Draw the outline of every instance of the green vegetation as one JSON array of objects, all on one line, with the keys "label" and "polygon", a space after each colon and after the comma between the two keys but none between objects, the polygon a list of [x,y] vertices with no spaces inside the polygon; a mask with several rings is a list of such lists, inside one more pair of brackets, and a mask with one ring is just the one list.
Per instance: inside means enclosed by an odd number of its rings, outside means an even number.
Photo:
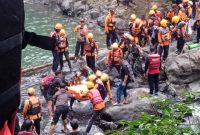
[{"label": "green vegetation", "polygon": [[199,135],[200,133],[200,123],[198,124],[193,124],[189,122],[185,122],[185,118],[190,117],[192,114],[193,109],[190,108],[192,107],[188,107],[192,105],[193,94],[189,93],[184,93],[184,100],[180,102],[175,102],[168,99],[169,100],[158,100],[154,101],[154,105],[152,107],[157,110],[157,114],[153,115],[152,115],[145,113],[141,113],[140,119],[131,121],[126,121],[122,120],[117,123],[121,126],[118,130],[112,131],[108,131],[107,134],[112,135]]}]

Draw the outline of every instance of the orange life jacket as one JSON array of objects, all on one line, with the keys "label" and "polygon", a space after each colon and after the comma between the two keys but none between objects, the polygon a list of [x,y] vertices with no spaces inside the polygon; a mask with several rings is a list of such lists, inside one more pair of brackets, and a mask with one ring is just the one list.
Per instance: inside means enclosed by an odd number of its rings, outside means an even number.
[{"label": "orange life jacket", "polygon": [[121,49],[120,48],[118,49],[114,51],[115,50],[110,50],[108,58],[108,62],[107,63],[109,64],[120,65],[122,61],[123,57],[123,53]]},{"label": "orange life jacket", "polygon": [[85,49],[84,47],[85,51],[85,55],[88,56],[95,56],[95,49],[98,50],[98,49],[97,45],[95,41],[93,41],[90,43],[85,44]]},{"label": "orange life jacket", "polygon": [[[162,43],[164,46],[168,46],[170,44],[170,41],[171,41],[170,31],[168,27],[167,28],[162,28],[162,26],[159,31],[159,32],[161,35],[159,37],[159,42]],[[160,37],[161,36],[161,37]]]},{"label": "orange life jacket", "polygon": [[93,105],[94,106],[99,103],[103,102],[103,100],[99,92],[99,90],[95,89],[91,89],[90,92],[92,94],[92,98],[91,101]]},{"label": "orange life jacket", "polygon": [[58,47],[59,51],[62,52],[66,51],[67,46],[66,42],[66,38],[61,37],[60,39],[60,43]]},{"label": "orange life jacket", "polygon": [[115,22],[115,17],[110,15],[110,14],[106,16],[105,23],[105,31],[109,31],[114,30],[114,26],[116,21]]}]

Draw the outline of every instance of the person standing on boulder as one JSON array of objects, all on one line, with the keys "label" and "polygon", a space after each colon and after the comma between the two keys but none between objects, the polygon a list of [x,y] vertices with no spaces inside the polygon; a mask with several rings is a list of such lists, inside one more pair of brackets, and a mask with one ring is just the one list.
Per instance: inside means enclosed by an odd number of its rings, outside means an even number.
[{"label": "person standing on boulder", "polygon": [[53,97],[53,100],[55,104],[56,108],[56,109],[53,116],[53,123],[52,121],[51,126],[49,131],[49,135],[53,135],[54,131],[55,131],[55,127],[59,120],[59,119],[61,115],[62,119],[63,124],[62,122],[64,129],[60,131],[64,132],[62,133],[66,133],[68,132],[67,125],[67,115],[69,110],[68,103],[68,96],[65,89],[65,84],[63,83],[62,82],[58,88],[58,90]]},{"label": "person standing on boulder", "polygon": [[64,65],[63,62],[63,54],[65,56],[66,60],[68,63],[68,65],[71,72],[72,70],[71,63],[69,57],[69,53],[68,48],[69,50],[68,46],[68,42],[65,30],[63,29],[62,28],[59,34],[60,36],[60,43],[58,47],[59,49],[59,53],[60,65],[60,69],[61,71]]},{"label": "person standing on boulder", "polygon": [[199,43],[200,35],[200,19],[196,19],[198,20],[194,23],[193,30],[196,31],[197,31],[196,42],[197,43]]},{"label": "person standing on boulder", "polygon": [[52,52],[53,56],[53,60],[52,71],[55,72],[57,71],[60,61],[59,56],[59,50],[58,46],[60,45],[60,38],[59,34],[61,30],[62,28],[63,30],[63,25],[59,23],[57,23],[54,28],[54,31],[51,32],[49,36],[55,39],[56,43],[55,41],[55,47],[53,51]]},{"label": "person standing on boulder", "polygon": [[[159,54],[162,58],[162,53],[163,55],[163,61],[164,63],[166,59],[167,59],[169,51],[169,46],[171,42],[171,33],[168,27],[167,26],[167,20],[163,19],[163,21],[162,19],[160,23],[161,27],[159,29],[158,33],[159,49]],[[164,55],[163,53],[164,51]]]},{"label": "person standing on boulder", "polygon": [[85,44],[86,42],[86,38],[88,31],[88,29],[86,25],[85,26],[85,21],[86,20],[82,19],[81,18],[80,23],[79,25],[75,27],[74,32],[77,32],[77,41],[75,51],[75,61],[77,60],[79,56],[79,51],[80,53],[80,57],[81,55],[80,59],[83,59],[84,51]]},{"label": "person standing on boulder", "polygon": [[115,16],[115,12],[112,10],[110,10],[108,15],[106,16],[105,21],[105,25],[106,39],[107,48],[110,48],[111,44],[112,44],[117,41],[118,41],[117,33],[116,33],[115,29],[116,21]]},{"label": "person standing on boulder", "polygon": [[177,49],[176,53],[178,54],[182,54],[181,53],[184,47],[186,35],[186,28],[185,27],[186,23],[184,21],[180,21],[178,24],[177,37]]},{"label": "person standing on boulder", "polygon": [[128,97],[127,91],[127,87],[130,81],[134,81],[134,76],[131,65],[129,64],[127,60],[123,60],[122,62],[121,71],[120,69],[121,80],[119,85],[117,89],[117,102],[113,105],[119,105],[121,101],[121,93],[123,90],[124,98],[123,104],[128,104],[127,95]]},{"label": "person standing on boulder", "polygon": [[[86,43],[84,48],[84,52],[86,53],[84,53],[86,57],[87,66],[91,68],[93,71],[94,73],[96,68],[95,65],[95,59],[98,58],[98,52],[99,48],[97,43],[96,42],[93,38],[93,34],[92,33],[88,33]],[[94,56],[96,55],[96,57]],[[96,54],[95,53],[96,51]]]},{"label": "person standing on boulder", "polygon": [[29,87],[28,92],[29,99],[26,100],[24,104],[23,113],[23,115],[25,119],[28,119],[34,122],[34,125],[36,129],[37,134],[40,135],[40,129],[41,113],[41,106],[40,102],[39,97],[35,96],[35,90],[34,88],[30,88]]},{"label": "person standing on boulder", "polygon": [[145,76],[148,76],[148,80],[150,89],[150,95],[154,95],[153,94],[157,95],[159,90],[158,88],[159,80],[159,76],[161,65],[160,55],[155,53],[155,52],[154,48],[150,48],[150,54],[148,58],[146,59],[145,68],[145,74],[146,72]]}]

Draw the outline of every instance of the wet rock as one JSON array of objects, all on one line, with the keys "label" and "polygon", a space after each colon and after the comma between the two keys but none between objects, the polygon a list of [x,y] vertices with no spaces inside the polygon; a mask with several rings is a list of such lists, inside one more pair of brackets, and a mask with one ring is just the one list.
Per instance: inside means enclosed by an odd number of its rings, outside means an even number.
[{"label": "wet rock", "polygon": [[[111,117],[114,121],[123,120],[121,119],[128,120],[137,119],[140,115],[141,112],[146,112],[150,114],[155,114],[155,109],[153,108],[151,98],[149,98],[149,90],[145,88],[139,88],[137,89],[132,89],[128,91],[129,97],[128,95],[128,100],[129,104],[125,105],[115,106],[111,106],[106,108],[105,113]],[[159,96],[156,98],[165,99],[167,97],[159,93]],[[154,98],[153,96],[152,98]]]},{"label": "wet rock", "polygon": [[100,14],[98,10],[94,10],[90,12],[90,15],[91,19],[97,19],[98,18]]},{"label": "wet rock", "polygon": [[200,49],[195,49],[191,50],[186,53],[182,54],[168,57],[165,67],[166,67],[166,74],[170,82],[177,84],[190,83],[200,79],[200,57],[199,52],[200,54]]},{"label": "wet rock", "polygon": [[60,3],[62,11],[63,10],[72,9],[72,0],[65,0],[61,2]]}]

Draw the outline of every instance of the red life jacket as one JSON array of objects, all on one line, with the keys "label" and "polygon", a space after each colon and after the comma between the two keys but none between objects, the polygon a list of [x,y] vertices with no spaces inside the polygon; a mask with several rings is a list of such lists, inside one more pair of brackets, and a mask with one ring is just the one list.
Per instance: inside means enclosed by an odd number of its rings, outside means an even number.
[{"label": "red life jacket", "polygon": [[20,135],[39,135],[35,132],[25,131],[21,131],[17,134]]},{"label": "red life jacket", "polygon": [[90,43],[86,44],[84,48],[85,50],[85,55],[88,56],[95,56],[95,48],[97,51],[96,43],[97,42],[93,41]]},{"label": "red life jacket", "polygon": [[149,61],[148,74],[156,74],[160,73],[160,61],[161,63],[160,59],[160,55],[158,54],[152,54],[150,55],[149,56]]},{"label": "red life jacket", "polygon": [[94,106],[99,103],[103,102],[103,100],[98,90],[96,89],[92,89],[91,88],[90,93],[92,93],[92,97],[91,101],[93,105]]},{"label": "red life jacket", "polygon": [[43,79],[42,77],[40,84],[41,82],[41,86],[46,87],[50,86],[52,83],[55,77],[52,75],[49,75],[45,76]]}]

